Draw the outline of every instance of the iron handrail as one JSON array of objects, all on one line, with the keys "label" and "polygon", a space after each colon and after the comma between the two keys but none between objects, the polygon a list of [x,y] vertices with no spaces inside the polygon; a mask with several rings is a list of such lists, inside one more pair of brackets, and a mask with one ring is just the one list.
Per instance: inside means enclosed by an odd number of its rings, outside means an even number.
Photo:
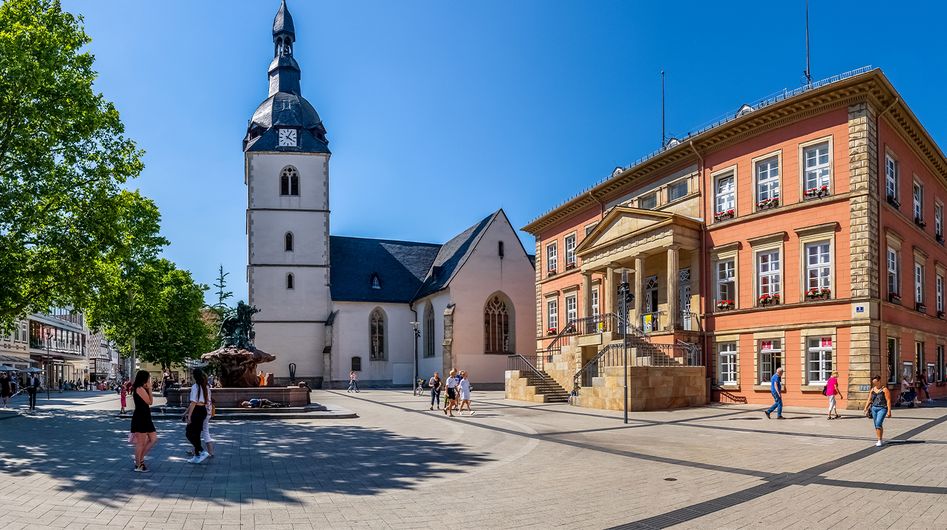
[{"label": "iron handrail", "polygon": [[544,381],[550,379],[544,372],[540,370],[524,356],[520,354],[512,354],[508,356],[508,368],[512,370],[517,370],[521,369],[515,365],[518,363],[525,364],[527,368]]}]

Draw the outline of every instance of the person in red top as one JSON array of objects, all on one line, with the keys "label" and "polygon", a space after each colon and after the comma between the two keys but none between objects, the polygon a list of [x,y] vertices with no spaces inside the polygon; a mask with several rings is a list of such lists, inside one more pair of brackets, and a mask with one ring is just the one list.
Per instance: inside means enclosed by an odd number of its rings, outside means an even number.
[{"label": "person in red top", "polygon": [[825,390],[825,394],[828,398],[829,407],[828,410],[828,420],[840,418],[836,408],[836,398],[843,399],[839,386],[838,380],[839,374],[837,371],[833,371],[826,384]]}]

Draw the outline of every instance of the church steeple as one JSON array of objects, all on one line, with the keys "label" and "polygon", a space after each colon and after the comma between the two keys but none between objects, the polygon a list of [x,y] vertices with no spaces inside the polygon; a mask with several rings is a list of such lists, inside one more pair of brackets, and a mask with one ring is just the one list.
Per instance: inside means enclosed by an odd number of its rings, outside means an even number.
[{"label": "church steeple", "polygon": [[301,72],[298,64],[293,57],[293,47],[295,40],[295,30],[292,17],[286,5],[286,0],[282,1],[273,23],[274,59],[269,68],[269,95],[271,96],[279,92],[285,92],[300,95],[300,82]]}]

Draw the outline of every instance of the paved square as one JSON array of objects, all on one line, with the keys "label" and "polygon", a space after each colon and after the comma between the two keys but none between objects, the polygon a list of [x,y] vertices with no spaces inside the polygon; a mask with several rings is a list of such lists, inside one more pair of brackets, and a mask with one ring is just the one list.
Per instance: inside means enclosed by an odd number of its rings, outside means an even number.
[{"label": "paved square", "polygon": [[625,525],[630,528],[850,528],[947,528],[947,408],[896,409],[885,434],[896,442],[876,449],[870,422],[850,411],[841,420],[829,421],[817,410],[787,409],[787,421],[766,420],[756,407],[714,406],[667,412],[634,413],[627,427],[618,414],[563,405],[531,405],[505,400],[500,392],[475,393],[475,415],[449,419],[409,391],[368,390],[358,394],[317,391],[314,399],[357,411],[360,418],[346,420],[218,421],[211,424],[219,456],[198,467],[184,463],[187,446],[181,422],[158,420],[159,444],[150,456],[151,474],[132,473],[132,450],[126,442],[128,420],[116,418],[117,395],[106,393],[56,395],[33,416],[0,417],[0,528],[424,528],[454,526],[478,528],[600,528]]}]

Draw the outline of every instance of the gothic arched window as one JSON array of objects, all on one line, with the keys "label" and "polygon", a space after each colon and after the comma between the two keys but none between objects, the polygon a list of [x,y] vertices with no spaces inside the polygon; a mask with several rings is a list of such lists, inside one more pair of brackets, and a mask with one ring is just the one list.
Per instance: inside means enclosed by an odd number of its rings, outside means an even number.
[{"label": "gothic arched window", "polygon": [[485,353],[513,353],[514,338],[512,332],[510,312],[507,301],[500,295],[493,295],[488,300],[484,309]]},{"label": "gothic arched window", "polygon": [[293,166],[289,166],[284,168],[280,176],[280,196],[299,196],[299,176],[297,171]]},{"label": "gothic arched window", "polygon": [[429,301],[424,308],[424,357],[431,357],[435,356],[435,319],[434,310],[432,305]]},{"label": "gothic arched window", "polygon": [[370,315],[370,360],[386,360],[386,322],[385,315],[381,308],[375,308]]},{"label": "gothic arched window", "polygon": [[284,237],[284,243],[285,251],[291,252],[294,251],[294,237],[292,232],[287,232]]},{"label": "gothic arched window", "polygon": [[289,289],[294,289],[294,276],[292,273],[288,273],[286,279],[286,288]]}]

